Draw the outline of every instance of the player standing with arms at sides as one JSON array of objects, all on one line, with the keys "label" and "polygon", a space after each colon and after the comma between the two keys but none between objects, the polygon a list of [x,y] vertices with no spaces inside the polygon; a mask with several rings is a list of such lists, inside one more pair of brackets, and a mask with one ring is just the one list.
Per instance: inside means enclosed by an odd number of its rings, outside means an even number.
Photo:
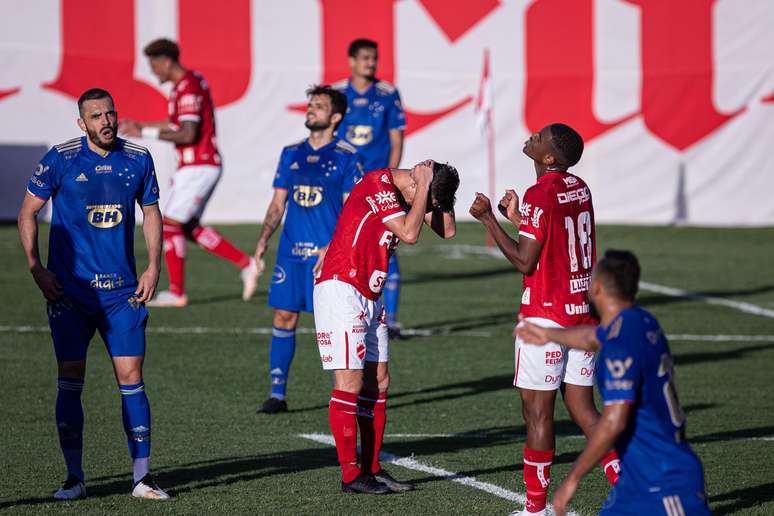
[{"label": "player standing with arms at sides", "polygon": [[[356,147],[363,160],[366,171],[384,168],[398,168],[402,156],[405,124],[405,117],[399,92],[395,86],[387,82],[376,78],[378,55],[377,43],[367,39],[357,39],[350,44],[348,52],[351,75],[349,79],[337,82],[332,86],[345,94],[348,101],[348,109],[337,134]],[[393,254],[390,259],[387,277],[383,291],[386,320],[391,336],[398,336],[400,328],[397,318],[400,284],[400,270],[397,255]]]},{"label": "player standing with arms at sides", "polygon": [[[549,327],[571,327],[594,322],[586,297],[596,250],[594,215],[590,190],[583,180],[566,171],[580,160],[583,149],[583,139],[569,126],[556,123],[547,126],[531,136],[522,151],[533,160],[538,182],[526,191],[522,205],[513,190],[508,190],[498,206],[511,222],[519,227],[519,239],[514,241],[497,222],[487,197],[479,192],[469,212],[483,224],[505,256],[524,276],[520,314],[536,324]],[[545,514],[546,498],[555,446],[553,419],[556,391],[561,389],[568,412],[588,438],[599,418],[593,400],[594,353],[575,350],[567,350],[555,343],[542,347],[527,344],[517,339],[515,345],[515,386],[519,388],[522,402],[522,413],[528,431],[524,451],[524,480],[527,491],[527,500],[523,515]],[[611,485],[617,481],[619,462],[614,450],[602,458],[601,465]]]},{"label": "player standing with arms at sides", "polygon": [[[424,222],[443,238],[452,238],[456,232],[454,209],[455,194],[459,184],[459,175],[453,167],[428,160],[417,165],[411,170],[382,169],[368,172],[355,187],[343,209],[314,288],[314,312],[317,338],[323,369],[333,371],[333,389],[329,406],[329,423],[334,437],[342,475],[342,491],[375,494],[413,490],[412,484],[396,481],[380,465],[379,458],[386,422],[386,404],[389,381],[388,363],[389,355],[388,331],[383,319],[383,306],[380,297],[387,274],[388,260],[400,241],[416,244]],[[357,444],[358,426],[361,438],[361,465],[357,464]]]},{"label": "player standing with arms at sides", "polygon": [[257,262],[262,261],[269,240],[287,211],[274,268],[268,301],[274,312],[269,368],[272,394],[257,411],[272,414],[288,410],[285,398],[289,370],[296,347],[295,332],[300,311],[312,312],[314,279],[318,257],[323,256],[334,232],[339,214],[349,193],[362,176],[363,168],[359,156],[351,145],[335,137],[334,132],[347,109],[347,101],[343,94],[327,86],[315,86],[306,91],[309,99],[305,125],[310,132],[308,138],[283,148],[273,183],[274,193],[266,213],[255,255]]},{"label": "player standing with arms at sides", "polygon": [[685,416],[678,400],[674,382],[673,359],[664,333],[655,317],[647,311],[637,306],[635,301],[640,275],[640,264],[631,252],[609,250],[595,267],[589,292],[590,300],[601,317],[600,327],[587,325],[568,329],[546,328],[525,321],[516,328],[516,334],[524,341],[540,345],[555,342],[567,348],[588,352],[597,352],[601,366],[597,381],[604,404],[604,410],[585,448],[553,496],[555,513],[560,516],[564,515],[580,481],[607,452],[614,445],[621,458],[621,477],[610,493],[599,514],[605,516],[639,514],[677,516],[710,514],[706,499],[702,464],[685,440]]},{"label": "player standing with arms at sides", "polygon": [[[151,423],[149,404],[142,375],[145,347],[145,328],[149,314],[143,304],[152,297],[157,285],[160,268],[162,223],[158,205],[159,192],[152,157],[146,149],[117,137],[117,115],[112,98],[106,90],[90,89],[80,96],[78,126],[86,135],[55,146],[43,157],[31,179],[18,218],[21,241],[33,277],[48,303],[48,315],[58,367],[58,388],[56,402],[56,424],[68,474],[65,484],[53,496],[61,501],[86,497],[82,459],[84,418],[81,400],[85,374],[87,347],[96,330],[100,332],[110,355],[121,395],[123,422],[133,463],[134,497],[167,500],[168,495],[158,487],[149,473]],[[144,214],[143,231],[148,250],[149,266],[137,280],[134,251],[135,202],[140,205]],[[37,215],[48,200],[52,199],[52,218],[49,239],[49,263],[44,267],[39,255]]]},{"label": "player standing with arms at sides", "polygon": [[162,84],[169,81],[174,83],[169,101],[169,120],[158,122],[124,121],[121,125],[121,132],[126,136],[165,140],[175,144],[179,165],[172,179],[167,199],[163,211],[164,256],[170,281],[169,290],[162,291],[147,305],[163,307],[185,307],[189,302],[185,292],[184,273],[187,239],[195,242],[207,251],[232,263],[240,269],[243,286],[242,298],[246,301],[254,294],[261,271],[251,257],[236,247],[212,227],[201,225],[200,218],[222,174],[221,159],[216,144],[214,105],[207,82],[198,72],[184,68],[179,61],[180,52],[176,43],[167,39],[159,39],[148,44],[144,50],[154,74]]}]

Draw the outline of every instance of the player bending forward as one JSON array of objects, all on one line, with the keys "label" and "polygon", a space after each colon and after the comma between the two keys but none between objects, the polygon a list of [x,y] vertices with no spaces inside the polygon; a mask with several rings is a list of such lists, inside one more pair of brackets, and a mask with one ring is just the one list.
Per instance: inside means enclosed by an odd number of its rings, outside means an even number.
[{"label": "player bending forward", "polygon": [[[410,170],[382,169],[368,172],[354,188],[342,211],[314,289],[314,312],[318,344],[323,368],[333,371],[334,385],[329,406],[329,422],[334,437],[342,475],[342,491],[375,494],[413,490],[412,484],[397,481],[380,466],[379,457],[386,421],[386,401],[389,382],[388,365],[388,335],[380,296],[386,277],[389,258],[400,241],[415,245],[425,222],[442,238],[452,238],[456,232],[454,209],[455,193],[459,185],[458,172],[452,167],[427,160]],[[358,426],[361,440],[361,462],[357,463],[357,446]]]},{"label": "player bending forward", "polygon": [[540,345],[556,342],[568,348],[592,353],[599,351],[598,360],[605,365],[598,371],[597,384],[604,403],[602,416],[592,432],[587,445],[553,496],[555,514],[562,516],[580,481],[607,452],[613,444],[621,457],[621,475],[599,514],[603,516],[639,514],[677,516],[711,514],[706,502],[702,464],[685,440],[685,416],[678,400],[674,382],[673,361],[664,333],[655,317],[635,304],[640,274],[639,262],[631,252],[610,250],[595,267],[589,293],[590,300],[602,319],[599,327],[586,325],[570,329],[545,328],[523,320],[516,329],[516,334],[524,341]]},{"label": "player bending forward", "polygon": [[[520,313],[539,326],[566,327],[594,323],[586,298],[592,266],[595,260],[595,238],[594,215],[590,190],[583,180],[566,171],[580,160],[584,143],[576,131],[563,124],[553,124],[530,136],[522,151],[533,160],[538,182],[528,189],[521,207],[516,192],[509,190],[500,202],[500,209],[519,229],[519,240],[512,240],[496,220],[487,197],[479,193],[469,212],[484,224],[505,256],[524,276]],[[527,500],[523,515],[545,515],[546,500],[555,445],[553,414],[557,390],[561,389],[569,413],[588,438],[599,417],[593,402],[594,353],[568,349],[554,343],[544,348],[530,345],[516,339],[514,385],[520,389],[523,417],[528,428],[524,453],[524,481],[527,491]],[[611,485],[617,480],[619,460],[612,450],[602,458],[601,465]]]}]

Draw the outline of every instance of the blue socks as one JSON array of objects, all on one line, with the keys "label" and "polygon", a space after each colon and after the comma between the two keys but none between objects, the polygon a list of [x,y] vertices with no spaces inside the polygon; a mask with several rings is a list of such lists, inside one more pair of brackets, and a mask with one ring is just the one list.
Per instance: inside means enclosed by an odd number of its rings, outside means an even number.
[{"label": "blue socks", "polygon": [[59,378],[56,402],[56,420],[60,445],[69,475],[74,475],[82,481],[84,480],[84,473],[82,467],[83,430],[84,424],[84,418],[81,400],[81,395],[84,383],[82,380]]},{"label": "blue socks", "polygon": [[144,382],[136,384],[119,385],[121,395],[123,423],[128,443],[129,452],[133,460],[133,475],[135,484],[148,473],[151,443],[150,442],[151,427],[150,420],[150,406],[145,391]]},{"label": "blue socks", "polygon": [[399,300],[400,283],[401,279],[400,274],[400,270],[397,255],[393,254],[390,258],[389,262],[387,278],[383,292],[383,299],[385,311],[385,321],[388,326],[394,326],[397,322],[397,316]]},{"label": "blue socks", "polygon": [[295,329],[287,330],[273,327],[269,361],[271,382],[271,397],[284,400],[286,395],[287,380],[289,375],[289,369],[295,352],[296,344],[296,340]]}]

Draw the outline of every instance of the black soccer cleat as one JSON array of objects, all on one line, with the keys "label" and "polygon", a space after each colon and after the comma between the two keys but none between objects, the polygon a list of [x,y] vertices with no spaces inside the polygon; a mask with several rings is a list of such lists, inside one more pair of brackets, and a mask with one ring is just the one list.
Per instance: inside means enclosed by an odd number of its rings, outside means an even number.
[{"label": "black soccer cleat", "polygon": [[341,482],[341,490],[345,493],[357,493],[377,495],[387,494],[393,491],[386,485],[376,481],[373,475],[361,473],[352,481],[348,483]]},{"label": "black soccer cleat", "polygon": [[287,401],[274,398],[273,397],[266,400],[256,411],[256,413],[275,414],[288,411]]},{"label": "black soccer cleat", "polygon": [[392,492],[398,493],[415,490],[415,487],[413,483],[399,481],[394,478],[386,471],[382,468],[380,471],[374,474],[374,478],[379,482],[387,486]]}]

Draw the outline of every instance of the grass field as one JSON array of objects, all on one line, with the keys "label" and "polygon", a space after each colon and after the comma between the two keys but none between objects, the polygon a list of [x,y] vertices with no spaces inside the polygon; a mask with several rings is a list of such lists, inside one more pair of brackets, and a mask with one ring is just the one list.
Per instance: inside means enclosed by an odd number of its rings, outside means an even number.
[{"label": "grass field", "polygon": [[[130,464],[120,418],[120,400],[104,347],[98,337],[92,344],[83,398],[86,416],[85,453],[88,499],[56,504],[49,497],[65,476],[54,424],[56,372],[43,301],[25,267],[14,226],[0,227],[0,280],[5,292],[0,311],[0,365],[2,369],[0,511],[15,513],[130,514],[142,513],[405,514],[507,514],[516,504],[500,496],[429,473],[392,465],[394,475],[417,481],[417,492],[375,498],[340,494],[335,449],[299,434],[329,434],[327,419],[330,378],[321,369],[312,334],[301,334],[289,386],[290,413],[272,417],[255,415],[255,407],[268,395],[268,336],[255,329],[270,328],[271,312],[266,305],[267,273],[253,302],[239,300],[241,284],[234,268],[190,247],[188,277],[191,306],[184,310],[154,309],[151,313],[145,378],[153,412],[153,467],[160,483],[175,499],[165,504],[130,498]],[[714,514],[774,515],[774,238],[774,229],[713,229],[599,227],[599,248],[630,248],[640,256],[646,282],[709,296],[690,299],[644,290],[639,302],[658,316],[668,335],[694,335],[672,340],[680,399],[688,415],[688,439],[705,464],[707,490]],[[404,326],[428,334],[392,343],[392,381],[385,452],[523,494],[520,459],[525,434],[517,392],[511,386],[513,363],[511,330],[520,295],[520,277],[505,260],[483,253],[484,235],[479,225],[461,224],[458,238],[446,244],[426,233],[417,247],[401,247],[403,278],[401,317]],[[585,443],[563,408],[557,408],[557,457],[551,473],[556,487]],[[583,481],[572,507],[579,514],[595,514],[608,490],[599,469]],[[221,230],[245,250],[255,246],[256,226],[224,226]],[[312,317],[306,313],[299,325],[312,328]],[[137,252],[142,265],[145,247],[138,238]],[[737,335],[726,340],[708,340],[717,335]],[[733,306],[716,305],[718,299],[734,302]]]}]

